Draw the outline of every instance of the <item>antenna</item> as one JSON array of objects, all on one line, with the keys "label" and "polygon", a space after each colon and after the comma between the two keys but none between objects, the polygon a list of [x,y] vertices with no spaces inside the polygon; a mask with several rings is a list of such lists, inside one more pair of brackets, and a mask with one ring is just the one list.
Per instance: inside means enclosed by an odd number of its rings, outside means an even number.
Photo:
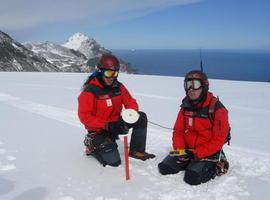
[{"label": "antenna", "polygon": [[201,72],[203,72],[203,68],[202,57],[202,51],[200,47],[200,68]]}]

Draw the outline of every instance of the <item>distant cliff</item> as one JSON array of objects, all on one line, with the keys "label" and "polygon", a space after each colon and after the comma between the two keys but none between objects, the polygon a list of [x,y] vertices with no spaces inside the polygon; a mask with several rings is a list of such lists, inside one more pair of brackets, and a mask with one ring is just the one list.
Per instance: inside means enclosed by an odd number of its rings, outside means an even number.
[{"label": "distant cliff", "polygon": [[0,30],[0,71],[33,71],[54,72],[61,71],[58,67],[52,64],[42,57],[37,55],[30,50],[25,47],[21,44],[13,39],[8,35]]}]

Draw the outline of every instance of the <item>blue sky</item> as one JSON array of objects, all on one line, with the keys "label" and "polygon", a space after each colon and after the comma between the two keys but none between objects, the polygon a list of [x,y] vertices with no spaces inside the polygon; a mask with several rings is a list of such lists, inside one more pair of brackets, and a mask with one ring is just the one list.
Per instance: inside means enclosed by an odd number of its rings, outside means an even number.
[{"label": "blue sky", "polygon": [[104,47],[110,49],[195,49],[199,48],[218,49],[270,49],[270,0],[264,0],[151,0],[48,0],[44,1],[38,0],[1,0],[0,15],[0,29],[9,34],[17,40],[21,42],[28,41],[46,41],[63,42],[76,32],[81,32],[95,39]]}]

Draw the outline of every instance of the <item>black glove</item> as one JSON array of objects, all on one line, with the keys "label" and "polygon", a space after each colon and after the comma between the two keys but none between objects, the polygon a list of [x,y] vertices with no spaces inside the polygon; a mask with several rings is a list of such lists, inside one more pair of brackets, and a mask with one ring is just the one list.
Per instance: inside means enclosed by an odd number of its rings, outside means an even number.
[{"label": "black glove", "polygon": [[186,154],[186,157],[191,160],[195,158],[194,153],[193,152],[189,150],[185,150]]},{"label": "black glove", "polygon": [[110,122],[108,123],[108,127],[107,129],[109,133],[112,138],[118,138],[118,135],[127,134],[128,132],[128,127],[126,126],[124,121],[122,120],[121,120],[114,122]]},{"label": "black glove", "polygon": [[185,154],[178,157],[180,161],[184,162],[189,161],[194,159],[195,157],[192,151],[188,150],[185,150]]}]

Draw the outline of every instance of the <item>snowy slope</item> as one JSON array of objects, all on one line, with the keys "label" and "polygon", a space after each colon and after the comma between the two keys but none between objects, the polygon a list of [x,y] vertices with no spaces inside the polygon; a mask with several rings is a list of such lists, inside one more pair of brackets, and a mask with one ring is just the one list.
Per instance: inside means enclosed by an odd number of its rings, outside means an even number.
[{"label": "snowy slope", "polygon": [[[157,164],[161,161],[171,148],[171,131],[154,126],[149,124],[148,132],[147,151],[157,153],[157,159],[144,162],[131,159],[131,180],[127,182],[124,178],[124,165],[117,168],[100,166],[95,159],[84,156],[82,142],[85,132],[76,115],[77,103],[77,97],[80,91],[80,87],[87,74],[53,73],[0,73],[0,196],[0,200],[77,200],[94,199],[98,200],[109,199],[161,199],[165,200],[184,199],[196,199],[200,200],[211,199],[227,200],[248,199],[268,199],[270,194],[270,142],[269,138],[270,100],[270,84],[268,83],[210,80],[211,90],[216,93],[229,110],[233,137],[231,146],[225,146],[225,151],[230,162],[231,168],[227,175],[215,179],[207,184],[196,186],[189,186],[183,182],[183,172],[176,175],[162,176],[157,172]],[[132,75],[120,74],[120,79],[137,99],[141,109],[147,113],[150,121],[166,126],[172,127],[178,111],[181,98],[185,95],[181,85],[184,78],[155,76]],[[123,157],[123,145],[120,139],[119,144],[120,153]]]}]

